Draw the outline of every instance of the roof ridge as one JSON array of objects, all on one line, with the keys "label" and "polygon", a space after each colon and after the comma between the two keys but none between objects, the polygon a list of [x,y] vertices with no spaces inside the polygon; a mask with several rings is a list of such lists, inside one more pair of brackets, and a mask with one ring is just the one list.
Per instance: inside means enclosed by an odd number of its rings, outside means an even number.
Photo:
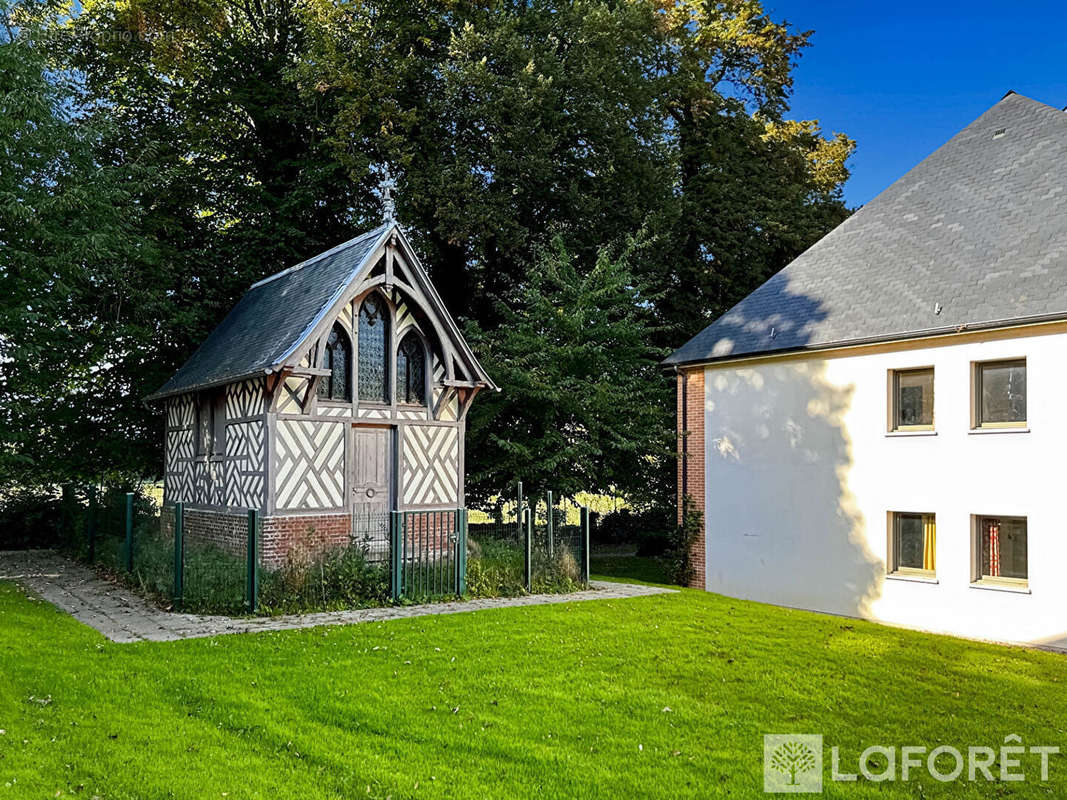
[{"label": "roof ridge", "polygon": [[390,223],[376,227],[314,256],[260,280],[254,283],[249,287],[250,291],[300,269],[347,248],[355,245],[369,238],[379,236]]},{"label": "roof ridge", "polygon": [[678,348],[663,362],[669,365],[706,363],[727,358],[838,346],[840,342],[900,340],[925,332],[1067,316],[1067,114],[1056,107],[1011,91],[940,145],[837,226]]}]

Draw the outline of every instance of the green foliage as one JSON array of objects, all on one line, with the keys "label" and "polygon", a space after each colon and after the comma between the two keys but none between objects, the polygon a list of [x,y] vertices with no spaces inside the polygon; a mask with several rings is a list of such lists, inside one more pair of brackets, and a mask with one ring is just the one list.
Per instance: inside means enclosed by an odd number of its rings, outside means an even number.
[{"label": "green foliage", "polygon": [[[772,18],[757,0],[720,3],[568,0],[515,4],[436,0],[425,3],[239,2],[232,0],[88,0],[70,10],[30,0],[7,1],[2,10],[14,23],[0,39],[0,236],[7,261],[0,268],[0,481],[36,483],[157,476],[161,462],[158,422],[140,402],[187,358],[251,282],[336,244],[377,221],[377,165],[389,162],[400,175],[399,210],[450,310],[482,331],[491,373],[505,391],[493,401],[479,398],[468,444],[482,488],[520,475],[541,486],[553,461],[582,460],[563,477],[578,489],[614,487],[664,501],[670,470],[662,443],[672,434],[667,393],[631,341],[622,341],[617,361],[639,368],[640,379],[611,366],[616,344],[587,312],[589,330],[562,331],[572,313],[525,341],[575,349],[622,380],[617,389],[573,363],[546,375],[531,353],[519,369],[508,366],[518,340],[503,332],[537,295],[568,296],[530,265],[544,259],[569,262],[566,280],[604,295],[590,299],[615,325],[628,317],[660,349],[678,345],[845,217],[840,191],[853,143],[841,135],[824,137],[816,122],[785,120],[793,65],[809,37]],[[628,251],[628,270],[640,291],[615,291],[602,266],[604,249],[644,230],[655,245]],[[613,415],[610,400],[635,396]]]},{"label": "green foliage", "polygon": [[139,473],[157,456],[159,435],[151,415],[137,404],[136,386],[158,376],[141,343],[151,339],[157,327],[154,312],[163,299],[153,243],[140,227],[145,212],[140,200],[154,172],[140,161],[152,155],[147,141],[119,155],[106,143],[111,127],[103,110],[95,108],[73,74],[54,70],[49,61],[50,27],[58,24],[59,7],[30,2],[13,5],[2,2],[0,17],[19,26],[0,31],[0,238],[4,248],[0,270],[0,395],[0,483],[36,484],[79,477]]},{"label": "green foliage", "polygon": [[502,324],[489,332],[471,328],[471,336],[488,370],[506,390],[483,398],[472,409],[469,424],[471,438],[480,445],[468,449],[467,492],[477,502],[487,503],[503,484],[521,478],[529,496],[538,496],[552,488],[564,497],[581,491],[621,493],[648,496],[664,485],[664,467],[671,455],[668,401],[670,386],[657,365],[664,353],[650,345],[653,326],[645,293],[635,283],[627,262],[633,247],[616,259],[602,251],[592,265],[580,264],[557,239],[531,269],[519,301],[512,307],[501,306]]},{"label": "green foliage", "polygon": [[524,556],[521,544],[514,540],[504,540],[489,538],[469,539],[467,581],[467,590],[470,595],[476,597],[496,597],[519,596],[525,594],[524,575]]},{"label": "green foliage", "polygon": [[683,510],[681,523],[673,528],[668,549],[663,555],[671,582],[683,586],[688,586],[694,574],[694,567],[692,561],[692,551],[703,531],[703,512],[699,510],[691,496],[686,495],[683,499]]},{"label": "green foliage", "polygon": [[9,488],[0,499],[0,550],[20,549],[30,547],[48,547],[60,544],[60,531],[66,521],[61,497],[49,489],[22,486]]},{"label": "green foliage", "polygon": [[335,548],[311,557],[291,557],[280,570],[261,570],[259,602],[263,613],[271,614],[356,608],[386,604],[389,600],[389,584],[387,570],[383,565],[368,562],[362,549],[355,546]]}]

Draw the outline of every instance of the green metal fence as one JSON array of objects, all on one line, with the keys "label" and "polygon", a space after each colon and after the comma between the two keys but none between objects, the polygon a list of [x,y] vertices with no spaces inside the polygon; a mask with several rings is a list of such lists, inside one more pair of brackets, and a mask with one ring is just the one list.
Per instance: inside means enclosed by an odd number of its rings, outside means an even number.
[{"label": "green metal fence", "polygon": [[550,491],[542,501],[522,497],[521,483],[514,498],[470,523],[467,508],[366,513],[354,516],[349,534],[339,541],[321,537],[309,523],[308,535],[290,543],[283,557],[263,552],[260,512],[249,511],[245,522],[189,525],[189,511],[181,504],[160,504],[145,492],[64,490],[65,546],[69,553],[100,567],[165,606],[192,613],[249,614],[342,609],[402,601],[419,602],[459,596],[512,596],[529,593],[570,591],[588,585],[589,511],[569,501],[557,501]]},{"label": "green metal fence", "polygon": [[391,587],[393,600],[425,601],[451,596],[462,596],[465,592],[467,548],[467,511],[461,508],[452,510],[396,511],[391,514]]},{"label": "green metal fence", "polygon": [[257,574],[256,609],[270,613],[316,610],[335,610],[384,604],[390,600],[389,567],[389,512],[366,512],[353,515],[349,536],[340,541],[323,536],[312,527],[292,542],[282,561],[274,562],[264,559],[261,547],[256,562]]},{"label": "green metal fence", "polygon": [[521,482],[512,501],[499,499],[495,507],[478,514],[480,521],[470,525],[468,587],[472,594],[484,596],[513,596],[525,593],[565,592],[587,587],[589,580],[589,541],[590,511],[569,500],[558,500],[551,491],[542,499],[524,497]]},{"label": "green metal fence", "polygon": [[98,566],[147,595],[165,603],[173,597],[175,577],[173,551],[173,530],[175,510],[173,505],[160,506],[144,491],[125,492],[120,489],[85,489],[77,491],[67,488],[63,493],[65,528],[60,540],[72,555]]}]

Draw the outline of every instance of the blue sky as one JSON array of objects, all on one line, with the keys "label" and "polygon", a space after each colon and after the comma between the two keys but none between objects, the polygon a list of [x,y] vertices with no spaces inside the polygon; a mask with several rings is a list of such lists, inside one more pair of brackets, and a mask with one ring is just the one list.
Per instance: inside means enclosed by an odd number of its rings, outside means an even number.
[{"label": "blue sky", "polygon": [[816,31],[797,68],[790,118],[819,119],[826,131],[842,131],[857,141],[858,148],[850,164],[853,174],[844,191],[849,206],[864,204],[1011,90],[1059,108],[1067,107],[1067,6],[1046,2],[996,3],[980,0],[969,3],[913,2],[882,3],[832,0],[765,0],[765,6],[776,20],[788,20],[794,29]]}]

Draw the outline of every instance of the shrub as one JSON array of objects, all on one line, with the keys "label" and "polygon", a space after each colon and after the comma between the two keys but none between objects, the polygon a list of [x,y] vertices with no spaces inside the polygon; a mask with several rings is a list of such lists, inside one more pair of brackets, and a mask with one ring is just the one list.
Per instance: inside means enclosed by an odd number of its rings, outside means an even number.
[{"label": "shrub", "polygon": [[638,511],[628,508],[596,516],[591,531],[591,542],[595,545],[608,545],[629,544],[636,545],[640,556],[660,556],[670,548],[671,531],[676,526],[671,518],[673,512],[668,508],[653,507],[649,509]]},{"label": "shrub", "polygon": [[61,543],[60,535],[66,521],[60,494],[53,488],[29,487],[17,487],[6,491],[0,501],[0,550],[9,549],[40,548],[55,547]]},{"label": "shrub", "polygon": [[670,539],[670,545],[665,555],[669,575],[673,583],[683,586],[688,585],[694,574],[694,568],[692,562],[692,548],[700,536],[703,526],[703,514],[698,509],[691,496],[687,495],[683,498],[683,511],[681,524],[674,527]]},{"label": "shrub", "polygon": [[493,539],[486,539],[481,542],[468,538],[467,592],[476,597],[492,597],[515,596],[525,594],[524,579],[524,558],[521,546],[517,543]]},{"label": "shrub", "polygon": [[301,542],[289,551],[286,564],[280,569],[260,572],[259,606],[265,613],[280,613],[365,607],[384,604],[390,599],[388,573],[384,565],[368,562],[365,549],[355,545],[330,547],[314,528],[310,527]]}]

